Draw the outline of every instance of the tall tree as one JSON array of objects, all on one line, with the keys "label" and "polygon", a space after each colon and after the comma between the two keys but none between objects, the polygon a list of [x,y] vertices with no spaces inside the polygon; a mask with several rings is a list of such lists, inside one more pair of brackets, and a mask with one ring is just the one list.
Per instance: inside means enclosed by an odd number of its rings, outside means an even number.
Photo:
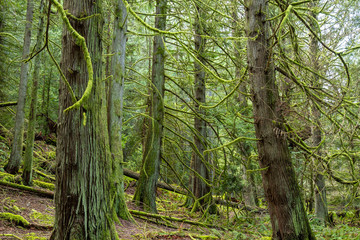
[{"label": "tall tree", "polygon": [[[40,59],[41,55],[37,55],[35,58],[34,68],[33,75],[33,84],[31,90],[31,99],[28,128],[26,140],[26,145],[24,157],[24,168],[22,176],[23,178],[23,183],[26,185],[32,185],[32,173],[33,157],[33,153],[35,133],[35,129],[37,110],[37,103],[38,99],[37,98],[39,77],[40,63]],[[42,47],[43,40],[44,20],[44,0],[41,0],[39,9],[40,14],[39,25],[37,36],[36,49],[35,47],[37,53]]]},{"label": "tall tree", "polygon": [[[78,97],[85,96],[85,104],[79,106],[79,102],[72,106],[74,98],[65,82],[61,82],[59,93],[59,109],[57,149],[56,156],[56,188],[55,201],[56,207],[54,229],[51,239],[61,240],[66,239],[117,239],[114,223],[115,213],[112,202],[114,197],[111,193],[111,169],[112,163],[109,146],[108,128],[106,118],[105,84],[102,78],[102,46],[101,37],[102,29],[101,0],[94,1],[90,0],[77,1],[73,0],[64,0],[64,6],[65,12],[60,4],[54,0],[52,1],[58,9],[66,27],[63,31],[62,42],[61,70],[73,90],[74,95]],[[66,18],[71,13],[71,19]]]},{"label": "tall tree", "polygon": [[23,144],[24,121],[25,119],[25,106],[26,96],[28,77],[28,64],[29,64],[26,60],[29,56],[30,48],[32,27],[33,15],[33,11],[34,7],[33,4],[33,0],[28,0],[27,3],[26,24],[25,27],[24,40],[22,56],[23,63],[21,64],[20,79],[18,95],[17,108],[15,120],[15,127],[14,138],[12,144],[12,148],[10,158],[8,163],[5,168],[6,171],[13,174],[18,172],[20,166],[22,154]]},{"label": "tall tree", "polygon": [[[152,69],[152,85],[150,107],[150,119],[145,142],[145,146],[139,180],[138,179],[136,191],[134,195],[134,202],[143,206],[145,210],[152,212],[157,212],[156,207],[156,184],[158,180],[160,167],[164,116],[164,103],[165,63],[165,55],[164,38],[163,34],[159,34],[154,37]],[[156,7],[155,28],[162,30],[166,29],[167,0],[156,0]]]},{"label": "tall tree", "polygon": [[114,205],[118,216],[127,220],[132,219],[126,205],[124,193],[123,168],[122,132],[123,104],[124,87],[125,67],[126,36],[127,26],[127,11],[125,5],[122,0],[118,0],[115,4],[115,13],[114,30],[113,32],[114,36],[112,49],[114,54],[112,58],[112,79],[110,80],[108,112],[109,120],[109,130],[110,148],[113,160],[112,171],[112,176],[115,192]]},{"label": "tall tree", "polygon": [[206,102],[206,87],[205,72],[201,65],[205,65],[205,50],[206,40],[204,37],[204,10],[196,3],[194,27],[195,38],[195,56],[201,63],[195,61],[194,64],[195,76],[194,80],[195,100],[194,109],[197,113],[194,118],[194,128],[197,133],[194,137],[194,142],[198,152],[194,152],[192,156],[192,163],[191,163],[193,170],[198,173],[192,175],[192,189],[193,193],[196,198],[194,204],[194,210],[200,207],[204,210],[208,208],[210,213],[216,213],[216,208],[212,201],[211,189],[209,185],[210,179],[208,159],[208,155],[204,156],[204,151],[207,145],[207,131],[206,122],[204,119],[205,111],[199,107]]},{"label": "tall tree", "polygon": [[276,107],[279,103],[279,95],[275,80],[274,67],[270,49],[271,43],[269,36],[269,23],[267,19],[268,3],[266,0],[245,0],[246,16],[246,28],[248,40],[247,45],[249,76],[252,88],[253,108],[258,150],[259,165],[263,169],[262,174],[264,191],[269,210],[273,232],[273,239],[291,240],[298,239],[315,239],[310,227],[302,200],[291,159],[286,137],[276,133],[284,131],[284,121],[280,111]]},{"label": "tall tree", "polygon": [[[323,174],[321,174],[322,170],[321,163],[318,163],[319,169],[316,170],[315,179],[314,178],[315,184],[314,192],[315,194],[315,213],[317,218],[325,225],[329,222],[329,218],[327,206],[327,201],[325,183],[325,178]],[[320,120],[321,114],[319,109],[314,105],[312,108],[313,122],[315,123],[312,127],[312,138],[314,147],[317,147],[317,151],[321,154],[320,150],[320,146],[322,139],[321,123]],[[319,50],[318,41],[314,35],[310,33],[310,60],[314,70],[319,71],[320,70],[319,61]],[[312,17],[311,28],[314,33],[318,32],[316,27],[317,15],[314,11],[317,4],[316,0],[309,2],[310,9],[312,9],[311,15]],[[312,87],[321,89],[321,83],[318,74],[313,73],[312,80]],[[317,162],[316,158],[314,162]]]},{"label": "tall tree", "polygon": [[[250,157],[251,153],[251,147],[249,143],[245,141],[237,144],[240,152],[242,153],[244,160],[244,178],[248,181],[244,188],[243,195],[245,203],[252,206],[258,206],[259,204],[255,182],[255,171],[252,171],[254,167],[252,163],[253,159]],[[232,4],[233,30],[232,35],[236,38],[240,38],[244,36],[243,29],[242,20],[239,16],[238,12],[240,3],[236,0],[232,0]],[[239,40],[235,40],[234,43],[235,70],[235,78],[239,80],[241,79],[241,71],[243,67],[244,63],[244,58],[241,56],[240,51],[242,46]],[[249,107],[247,102],[249,98],[245,95],[248,93],[248,84],[245,80],[240,84],[239,89],[240,93],[238,98],[240,103],[240,111],[245,115],[250,115],[249,110],[248,112]],[[236,132],[234,136],[237,136]]]}]

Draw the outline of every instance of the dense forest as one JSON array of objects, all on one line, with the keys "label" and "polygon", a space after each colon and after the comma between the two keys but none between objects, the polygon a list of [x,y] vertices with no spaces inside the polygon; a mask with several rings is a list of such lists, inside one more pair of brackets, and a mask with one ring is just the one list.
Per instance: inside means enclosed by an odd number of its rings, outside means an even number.
[{"label": "dense forest", "polygon": [[359,82],[360,0],[270,0],[186,0],[182,1],[170,0],[0,0],[0,168],[0,239],[272,239],[277,240],[360,239],[360,87]]}]

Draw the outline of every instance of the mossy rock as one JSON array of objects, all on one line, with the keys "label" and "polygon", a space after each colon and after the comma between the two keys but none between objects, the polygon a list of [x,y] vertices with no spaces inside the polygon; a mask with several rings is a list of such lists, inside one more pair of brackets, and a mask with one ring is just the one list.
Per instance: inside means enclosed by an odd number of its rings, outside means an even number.
[{"label": "mossy rock", "polygon": [[0,218],[8,221],[11,222],[15,223],[17,225],[24,227],[29,227],[30,224],[26,219],[19,215],[12,214],[12,213],[11,213],[4,212],[0,213]]}]

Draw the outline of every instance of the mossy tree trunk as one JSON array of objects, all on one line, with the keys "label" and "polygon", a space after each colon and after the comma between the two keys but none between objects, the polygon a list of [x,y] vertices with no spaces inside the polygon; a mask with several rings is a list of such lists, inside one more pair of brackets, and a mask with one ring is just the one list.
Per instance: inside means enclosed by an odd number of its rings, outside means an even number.
[{"label": "mossy tree trunk", "polygon": [[112,73],[113,77],[110,81],[109,95],[109,115],[109,130],[110,148],[113,160],[112,165],[113,190],[115,195],[114,201],[114,205],[117,215],[123,219],[128,220],[132,219],[127,207],[125,200],[124,190],[123,169],[122,131],[123,105],[124,82],[125,72],[125,50],[126,52],[127,10],[122,0],[118,0],[115,4],[115,18],[113,35],[114,35],[112,48],[113,52],[112,61]]},{"label": "mossy tree trunk", "polygon": [[[213,204],[211,190],[209,184],[211,181],[209,172],[208,155],[204,156],[204,151],[207,146],[207,127],[204,119],[205,115],[205,110],[200,108],[200,106],[206,103],[206,87],[205,72],[200,63],[195,60],[194,65],[195,76],[194,81],[195,99],[194,108],[197,113],[194,119],[194,128],[197,133],[194,137],[194,142],[198,152],[193,152],[192,157],[192,162],[191,166],[200,176],[192,173],[191,179],[192,185],[191,187],[194,195],[197,199],[193,202],[194,206],[193,210],[202,209],[204,212],[209,206],[209,213],[216,213],[216,206]],[[196,4],[195,12],[194,31],[195,35],[194,39],[195,55],[202,64],[205,65],[205,50],[206,40],[203,36],[204,34],[204,24],[205,26],[204,18],[205,12],[200,6]]]},{"label": "mossy tree trunk", "polygon": [[34,6],[33,0],[28,0],[27,3],[26,24],[25,27],[24,40],[22,56],[23,61],[21,65],[20,78],[18,97],[16,114],[15,121],[15,129],[10,158],[5,168],[6,171],[13,174],[18,172],[20,166],[22,154],[23,136],[24,129],[25,111],[26,93],[27,89],[28,75],[28,64],[30,63],[24,61],[29,57],[31,38],[32,25],[33,17],[33,10]]},{"label": "mossy tree trunk", "polygon": [[[243,196],[246,205],[255,206],[259,206],[255,181],[255,173],[254,169],[251,156],[251,147],[249,143],[245,141],[237,144],[239,151],[242,155],[244,159],[244,180],[245,178],[247,183],[244,187]],[[240,38],[244,36],[243,30],[240,21],[242,22],[239,16],[239,7],[240,3],[236,0],[232,0],[232,16],[234,20],[233,23],[233,37]],[[235,71],[235,77],[238,81],[242,76],[241,71],[244,66],[244,60],[240,53],[242,46],[239,40],[234,41]],[[245,81],[243,81],[239,88],[240,93],[238,98],[240,102],[240,110],[243,115],[249,116],[249,106],[247,102],[249,98],[245,95],[249,92],[247,87],[248,83]],[[239,136],[236,132],[236,128],[234,125],[234,137]]]},{"label": "mossy tree trunk", "polygon": [[246,16],[246,28],[248,40],[247,45],[247,49],[249,73],[249,78],[252,88],[253,107],[256,136],[259,139],[257,144],[260,167],[265,169],[262,171],[263,184],[265,195],[268,205],[273,232],[273,239],[292,240],[299,239],[297,240],[315,239],[310,227],[304,207],[291,159],[286,137],[275,133],[280,131],[284,131],[283,126],[284,122],[280,112],[276,109],[279,99],[279,95],[277,87],[275,83],[275,76],[271,53],[270,54],[269,24],[267,20],[268,2],[265,0],[245,0]]},{"label": "mossy tree trunk", "polygon": [[[118,239],[114,224],[116,216],[112,203],[113,197],[110,190],[111,186],[111,169],[112,163],[109,145],[108,127],[106,117],[105,84],[102,78],[102,49],[101,36],[103,23],[101,12],[101,0],[94,1],[90,0],[77,1],[71,0],[64,0],[64,7],[69,13],[78,18],[92,17],[80,21],[73,18],[69,19],[72,26],[85,40],[91,58],[84,58],[83,48],[75,44],[80,42],[81,38],[75,39],[67,29],[63,29],[62,45],[61,69],[78,99],[83,95],[89,80],[87,65],[92,61],[93,75],[93,86],[88,98],[83,105],[65,113],[64,110],[73,104],[72,97],[62,80],[60,84],[59,97],[59,109],[57,149],[56,158],[56,185],[55,202],[56,208],[54,230],[51,239],[61,240],[68,239]],[[65,13],[61,12],[63,19]]]},{"label": "mossy tree trunk", "polygon": [[[329,223],[329,216],[328,212],[326,192],[325,183],[325,177],[321,173],[323,170],[321,163],[317,162],[320,160],[315,159],[314,163],[318,163],[318,168],[315,169],[316,171],[314,182],[315,184],[314,190],[315,200],[315,213],[317,218],[325,225]],[[317,147],[318,154],[321,154],[319,145],[321,144],[322,139],[321,124],[320,120],[321,114],[319,109],[314,105],[312,108],[312,112],[313,122],[315,123],[312,127],[312,134],[313,146]],[[315,71],[320,71],[319,60],[319,50],[318,41],[312,33],[310,36],[310,53],[311,63]],[[317,15],[314,11],[318,1],[311,1],[309,4],[310,9],[313,8],[311,14],[312,18],[311,27],[314,32],[318,32],[316,25]],[[317,74],[313,74],[312,79],[312,87],[321,89],[322,85],[319,78]]]},{"label": "mossy tree trunk", "polygon": [[48,76],[47,74],[43,81],[42,97],[41,110],[40,121],[41,129],[42,133],[46,136],[50,134],[50,130],[48,122],[49,116],[49,110],[50,92],[52,76],[52,71],[50,68],[50,72]]},{"label": "mossy tree trunk", "polygon": [[[4,90],[5,80],[5,58],[6,54],[4,50],[4,47],[3,36],[0,35],[0,86],[2,86],[0,90],[0,102],[2,102],[6,100],[5,97],[6,95]],[[4,32],[5,19],[6,9],[5,4],[0,4],[0,32]]]},{"label": "mossy tree trunk", "polygon": [[[24,167],[22,176],[24,185],[32,185],[32,175],[33,157],[33,153],[35,133],[35,129],[37,110],[37,104],[38,98],[37,100],[39,77],[40,63],[41,55],[37,55],[35,58],[33,77],[33,84],[31,90],[31,100],[29,118],[28,128],[27,132],[26,145],[24,157]],[[36,52],[40,50],[42,46],[43,42],[44,18],[44,0],[41,0],[39,9],[40,15],[36,46]]]},{"label": "mossy tree trunk", "polygon": [[[134,201],[143,207],[146,211],[157,212],[156,207],[156,186],[159,176],[161,157],[164,111],[164,94],[165,72],[164,64],[165,62],[165,57],[164,36],[160,34],[154,37],[152,72],[152,84],[150,110],[149,110],[151,119],[148,127],[145,142],[145,148],[143,154],[142,166],[140,172],[140,177],[137,183],[137,187],[134,196]],[[167,0],[156,0],[156,8],[155,27],[161,30],[166,30]]]}]

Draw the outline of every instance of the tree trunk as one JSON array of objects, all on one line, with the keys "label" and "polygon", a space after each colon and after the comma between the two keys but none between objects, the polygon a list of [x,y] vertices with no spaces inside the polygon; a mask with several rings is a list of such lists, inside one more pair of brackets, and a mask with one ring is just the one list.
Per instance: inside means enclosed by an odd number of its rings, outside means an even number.
[{"label": "tree trunk", "polygon": [[[164,94],[165,72],[164,64],[165,62],[165,57],[164,36],[161,34],[154,36],[153,64],[152,65],[152,82],[151,103],[150,110],[151,120],[147,129],[147,133],[145,141],[145,149],[143,155],[142,167],[140,172],[140,176],[134,196],[134,201],[138,204],[144,207],[145,210],[152,212],[157,212],[156,207],[156,184],[158,180],[160,167],[163,128],[164,108]],[[167,0],[156,0],[156,8],[155,27],[161,30],[165,30],[166,24],[166,16]]]},{"label": "tree trunk", "polygon": [[[315,185],[314,191],[315,197],[315,213],[317,218],[325,225],[329,222],[329,218],[327,204],[326,191],[325,184],[325,180],[324,176],[320,173],[323,169],[320,164],[316,164],[321,167],[315,171],[317,171],[314,181]],[[321,115],[320,111],[314,105],[312,108],[314,126],[312,128],[313,147],[319,146],[322,140],[321,125],[320,119]],[[311,64],[316,72],[320,70],[318,58],[319,54],[318,40],[311,33],[310,40],[310,48]],[[319,78],[317,74],[313,74],[312,81],[312,86],[320,89],[322,85]],[[313,18],[311,25],[312,31],[317,32],[316,22],[317,15],[313,10],[311,14]],[[309,3],[311,9],[312,8],[316,7],[318,1],[313,1]],[[317,150],[321,155],[319,147]],[[315,163],[319,161],[315,159]]]},{"label": "tree trunk", "polygon": [[[0,92],[0,102],[2,102],[6,100],[5,95],[6,97],[6,94],[4,90],[5,82],[5,58],[6,54],[5,56],[3,41],[3,37],[0,35],[0,78],[0,86],[2,86]],[[4,32],[4,18],[7,11],[6,10],[5,4],[0,4],[0,32]]]},{"label": "tree trunk", "polygon": [[[87,65],[93,66],[93,87],[86,102],[81,106],[65,113],[65,109],[73,104],[70,94],[63,81],[60,83],[59,98],[59,109],[57,149],[56,158],[56,185],[55,202],[56,208],[54,230],[51,239],[61,240],[68,239],[117,239],[114,221],[115,214],[112,203],[113,197],[110,192],[111,184],[111,168],[112,164],[109,145],[108,127],[106,117],[105,84],[102,78],[102,48],[101,37],[102,29],[101,1],[83,0],[84,1],[64,0],[64,7],[69,13],[78,18],[92,16],[85,20],[80,21],[70,18],[70,22],[74,29],[85,39],[91,58],[84,58],[83,49],[75,43],[80,43],[79,38],[75,40],[73,34],[66,29],[63,30],[61,68],[78,99],[83,95],[89,80]],[[61,12],[62,17],[65,18],[65,12]]]},{"label": "tree trunk", "polygon": [[[31,92],[31,100],[29,118],[28,128],[26,141],[26,145],[24,157],[24,168],[22,176],[24,185],[32,185],[32,173],[33,157],[33,153],[35,133],[35,129],[37,110],[37,104],[38,98],[37,100],[38,88],[39,77],[40,63],[41,55],[37,55],[35,58],[33,77],[33,84]],[[39,9],[40,15],[38,32],[36,46],[36,52],[40,50],[42,46],[43,42],[44,18],[44,0],[41,0]]]},{"label": "tree trunk", "polygon": [[113,77],[110,81],[109,95],[109,128],[110,150],[112,154],[113,161],[112,170],[113,188],[115,191],[114,205],[117,215],[123,219],[128,220],[132,219],[126,204],[124,192],[123,167],[122,133],[123,105],[125,66],[126,36],[127,26],[126,20],[127,16],[127,10],[122,0],[117,0],[115,8],[115,14],[114,29],[113,33],[114,37],[112,50],[114,54],[112,57],[112,73]]},{"label": "tree trunk", "polygon": [[[209,213],[216,213],[216,206],[213,204],[212,199],[211,190],[209,186],[206,182],[210,182],[209,170],[207,165],[208,157],[203,155],[207,145],[207,129],[205,120],[195,115],[194,122],[194,127],[197,133],[194,137],[194,142],[199,153],[193,152],[192,157],[192,167],[200,176],[195,174],[191,177],[192,183],[192,189],[194,196],[198,199],[193,202],[194,206],[193,210],[196,210],[200,208],[204,211],[209,207]],[[205,115],[204,110],[200,108],[200,104],[204,104],[206,100],[205,72],[200,64],[195,60],[194,65],[195,74],[194,85],[196,102],[194,104],[194,109],[198,115],[203,116]],[[200,60],[202,64],[205,64],[204,54],[205,50],[206,39],[201,36],[204,35],[203,23],[204,12],[202,8],[196,5],[196,10],[194,27],[195,37],[195,56]]]},{"label": "tree trunk", "polygon": [[[244,199],[246,205],[255,206],[259,206],[259,204],[255,182],[255,175],[254,168],[252,162],[252,158],[250,158],[251,152],[250,144],[245,141],[239,144],[239,151],[245,159],[244,170],[244,178],[247,183],[244,187],[243,195]],[[233,37],[239,38],[244,36],[240,28],[240,19],[238,15],[239,8],[239,4],[237,0],[232,0],[232,15],[234,20],[233,23]],[[233,42],[234,43],[235,69],[235,78],[240,81],[241,77],[241,70],[244,64],[243,62],[243,58],[240,54],[241,45],[239,40]],[[248,83],[244,80],[239,87],[240,94],[239,95],[240,106],[240,110],[244,115],[248,116],[249,114],[248,108],[249,108],[247,101],[248,97],[244,94],[248,93],[247,85]],[[234,138],[238,135],[235,128],[234,130],[235,134]]]},{"label": "tree trunk", "polygon": [[24,129],[25,109],[26,96],[28,76],[28,62],[24,61],[29,57],[31,38],[32,25],[33,17],[33,0],[28,0],[27,4],[26,23],[24,37],[24,42],[22,55],[23,63],[21,65],[20,78],[17,109],[15,120],[15,127],[14,138],[12,144],[12,148],[10,158],[8,163],[4,169],[8,172],[14,174],[18,172],[20,166],[22,154],[23,136]]},{"label": "tree trunk", "polygon": [[257,142],[260,167],[264,169],[262,172],[263,184],[265,195],[268,205],[273,231],[273,239],[292,240],[299,239],[303,240],[310,239],[315,239],[310,227],[304,207],[291,159],[286,137],[278,133],[284,131],[283,126],[284,121],[280,113],[276,107],[278,103],[279,96],[275,82],[274,68],[269,48],[270,44],[269,40],[267,15],[268,7],[268,2],[264,0],[248,0],[245,2],[248,43],[247,47],[249,74],[249,79],[252,86],[252,92],[254,116],[256,136],[258,140],[258,144]]},{"label": "tree trunk", "polygon": [[40,122],[41,128],[44,135],[46,136],[50,134],[50,130],[48,122],[49,114],[49,107],[50,95],[50,91],[52,75],[52,70],[50,70],[50,75],[45,77],[43,82],[42,97],[41,111]]}]

